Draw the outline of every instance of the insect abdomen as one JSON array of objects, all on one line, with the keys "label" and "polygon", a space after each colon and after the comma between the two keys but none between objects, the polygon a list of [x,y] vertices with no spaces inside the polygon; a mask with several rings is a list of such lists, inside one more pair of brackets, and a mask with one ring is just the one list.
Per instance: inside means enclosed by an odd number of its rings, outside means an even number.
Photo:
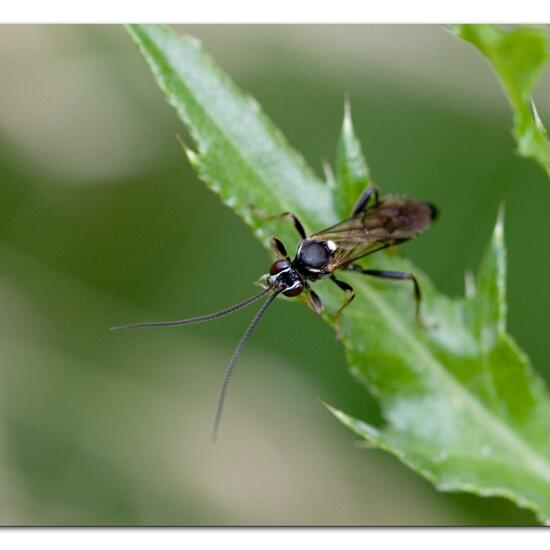
[{"label": "insect abdomen", "polygon": [[365,229],[369,232],[376,233],[377,231],[383,231],[387,237],[397,240],[409,239],[425,231],[431,224],[437,213],[435,207],[429,203],[403,197],[393,196],[389,196],[382,199],[377,207],[366,212],[363,218],[363,222]]}]

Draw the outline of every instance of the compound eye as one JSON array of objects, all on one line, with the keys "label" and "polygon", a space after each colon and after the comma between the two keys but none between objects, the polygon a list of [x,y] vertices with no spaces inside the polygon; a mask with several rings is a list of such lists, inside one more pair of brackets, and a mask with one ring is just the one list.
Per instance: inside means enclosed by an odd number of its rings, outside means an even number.
[{"label": "compound eye", "polygon": [[304,289],[304,284],[302,283],[298,283],[292,288],[288,290],[283,292],[284,295],[290,297],[294,297],[299,295]]},{"label": "compound eye", "polygon": [[275,275],[291,267],[291,263],[289,259],[281,259],[276,261],[271,265],[270,269],[270,273],[271,275]]}]

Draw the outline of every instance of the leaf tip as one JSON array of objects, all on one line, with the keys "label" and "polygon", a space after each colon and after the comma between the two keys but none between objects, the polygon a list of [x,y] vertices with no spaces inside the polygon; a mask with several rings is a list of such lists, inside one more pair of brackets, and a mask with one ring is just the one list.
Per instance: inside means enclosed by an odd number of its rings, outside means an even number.
[{"label": "leaf tip", "polygon": [[343,121],[342,132],[347,135],[352,136],[354,133],[352,120],[351,103],[350,97],[347,92],[344,97],[344,116]]},{"label": "leaf tip", "polygon": [[347,426],[350,426],[349,420],[350,418],[344,413],[319,397],[318,399],[323,406],[331,413],[342,423]]},{"label": "leaf tip", "polygon": [[176,138],[187,157],[192,166],[198,166],[200,163],[199,154],[186,144],[182,137],[178,134],[176,134]]},{"label": "leaf tip", "polygon": [[338,410],[336,409],[322,398],[321,397],[317,397],[318,401],[331,412],[334,413]]},{"label": "leaf tip", "polygon": [[499,278],[503,278],[505,271],[505,249],[504,234],[505,212],[505,206],[503,201],[499,207],[497,218],[494,228],[490,244],[490,247],[493,251],[496,271]]},{"label": "leaf tip", "polygon": [[546,129],[541,119],[537,109],[533,98],[531,96],[530,101],[531,109],[534,122],[537,129],[544,135],[546,135]]},{"label": "leaf tip", "polygon": [[330,188],[334,188],[336,184],[336,182],[332,168],[329,162],[325,159],[323,159],[322,162],[322,166],[325,178],[325,180],[327,184]]},{"label": "leaf tip", "polygon": [[476,302],[478,306],[478,312],[482,319],[485,329],[483,342],[486,349],[492,348],[495,344],[497,336],[505,332],[506,318],[506,251],[504,239],[504,206],[501,204],[492,235],[479,269],[476,281]]},{"label": "leaf tip", "polygon": [[460,27],[464,26],[460,24],[444,24],[440,26],[448,32],[457,37],[460,37],[460,33],[461,31]]},{"label": "leaf tip", "polygon": [[320,398],[319,397],[320,402],[344,425],[360,436],[366,439],[372,443],[377,444],[380,436],[380,431],[373,426],[365,422],[355,418],[334,407]]},{"label": "leaf tip", "polygon": [[476,293],[476,282],[474,274],[471,270],[467,270],[464,275],[465,295],[466,298],[473,298]]},{"label": "leaf tip", "polygon": [[356,136],[352,121],[351,104],[347,94],[344,101],[344,116],[340,136],[337,144],[336,159],[336,180],[338,184],[333,191],[334,202],[337,212],[342,216],[347,214],[359,195],[367,186],[370,180],[369,170],[363,153],[360,141]]}]

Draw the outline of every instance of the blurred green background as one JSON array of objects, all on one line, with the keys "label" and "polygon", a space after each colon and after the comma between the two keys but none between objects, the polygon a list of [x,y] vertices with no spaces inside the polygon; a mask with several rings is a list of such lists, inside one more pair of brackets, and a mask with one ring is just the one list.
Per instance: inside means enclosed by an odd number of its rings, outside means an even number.
[{"label": "blurred green background", "polygon": [[[351,525],[532,524],[533,516],[502,499],[440,493],[387,454],[355,445],[353,436],[320,405],[319,397],[355,415],[371,419],[379,415],[375,404],[348,374],[341,349],[330,329],[308,309],[281,302],[273,307],[245,351],[231,386],[219,444],[211,446],[210,430],[221,375],[251,311],[198,327],[121,333],[108,332],[107,327],[131,321],[178,318],[214,310],[251,295],[255,279],[268,268],[270,258],[248,230],[193,174],[174,136],[185,132],[123,28],[118,26],[2,26],[0,34],[0,524],[128,524]],[[356,130],[362,140],[375,181],[384,191],[405,193],[434,202],[441,209],[440,221],[427,235],[403,247],[445,293],[462,294],[464,271],[476,268],[502,201],[506,202],[509,269],[509,328],[539,371],[549,381],[547,328],[550,299],[547,208],[550,182],[534,163],[517,157],[510,134],[511,114],[495,77],[478,52],[437,26],[233,26],[184,26],[178,30],[195,35],[242,88],[252,94],[319,174],[322,159],[332,159],[341,123],[344,93],[351,95]],[[550,80],[544,80],[535,95],[542,118],[550,112]]]}]

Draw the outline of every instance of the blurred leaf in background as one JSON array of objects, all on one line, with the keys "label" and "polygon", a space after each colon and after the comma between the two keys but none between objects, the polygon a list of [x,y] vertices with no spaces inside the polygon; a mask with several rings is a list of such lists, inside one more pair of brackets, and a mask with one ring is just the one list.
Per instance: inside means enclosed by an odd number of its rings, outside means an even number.
[{"label": "blurred leaf in background", "polygon": [[513,110],[514,121],[513,132],[519,154],[535,159],[550,176],[550,144],[547,132],[536,109],[532,95],[542,73],[547,67],[549,59],[549,35],[547,29],[543,28],[520,26],[511,29],[492,25],[482,25],[464,24],[453,27],[457,36],[473,44],[486,56],[499,78]]},{"label": "blurred leaf in background", "polygon": [[[377,408],[345,371],[343,354],[330,329],[311,312],[291,304],[276,304],[242,359],[224,420],[224,438],[213,451],[208,436],[220,376],[247,319],[243,315],[213,325],[136,335],[108,333],[107,327],[133,319],[172,318],[212,310],[245,296],[270,259],[247,230],[196,178],[174,137],[182,127],[143,67],[143,61],[122,27],[5,26],[0,28],[0,65],[4,79],[0,96],[0,254],[1,346],[0,379],[0,519],[1,523],[357,524],[530,524],[535,517],[502,499],[439,494],[391,457],[352,448],[348,434],[319,406],[318,396],[360,418],[376,418]],[[353,102],[355,128],[367,152],[373,177],[387,191],[429,198],[442,209],[438,228],[406,246],[406,254],[430,273],[438,289],[461,296],[464,270],[478,264],[501,199],[506,200],[509,265],[509,329],[548,380],[546,329],[550,288],[547,284],[548,259],[541,244],[547,240],[546,177],[531,162],[510,155],[509,109],[481,55],[436,26],[296,26],[187,26],[177,30],[198,36],[241,88],[249,90],[319,175],[322,159],[332,158],[341,121],[342,91],[348,91]],[[534,93],[541,117],[550,110],[547,80]]]}]

